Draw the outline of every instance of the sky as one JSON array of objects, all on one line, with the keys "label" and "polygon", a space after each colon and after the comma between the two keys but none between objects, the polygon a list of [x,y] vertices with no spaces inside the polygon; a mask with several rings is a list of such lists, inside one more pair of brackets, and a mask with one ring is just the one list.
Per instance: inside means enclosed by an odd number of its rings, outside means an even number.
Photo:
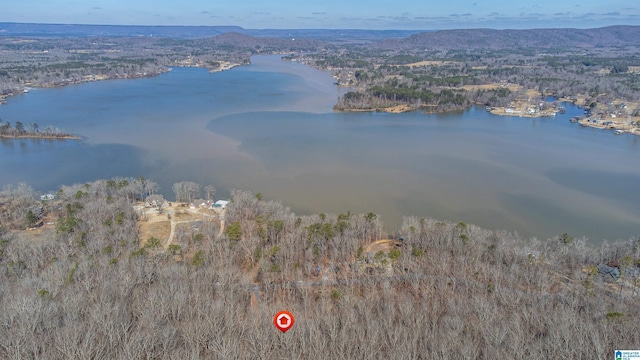
[{"label": "sky", "polygon": [[569,0],[565,1],[549,0],[443,0],[322,0],[316,1],[294,0],[233,0],[229,1],[211,0],[23,0],[17,1],[5,0],[0,7],[0,22],[99,24],[131,25],[235,25],[250,29],[298,29],[307,28],[358,29],[396,29],[419,30],[465,28],[559,28],[564,27],[589,28],[613,25],[640,25],[640,3],[636,0]]}]

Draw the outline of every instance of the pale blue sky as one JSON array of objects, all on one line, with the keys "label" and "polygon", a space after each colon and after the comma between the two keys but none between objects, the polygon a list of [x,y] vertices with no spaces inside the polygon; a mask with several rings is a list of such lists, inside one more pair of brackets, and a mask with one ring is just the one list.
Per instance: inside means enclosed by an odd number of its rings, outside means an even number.
[{"label": "pale blue sky", "polygon": [[449,0],[430,1],[420,0],[323,0],[312,2],[301,0],[231,0],[227,1],[211,0],[5,0],[0,7],[0,22],[31,22],[56,23],[164,25],[236,25],[251,29],[266,28],[426,29],[476,28],[480,27],[501,28],[569,27],[586,28],[620,24],[640,25],[640,3],[636,0],[570,0],[566,1],[548,0],[525,1],[519,0]]}]

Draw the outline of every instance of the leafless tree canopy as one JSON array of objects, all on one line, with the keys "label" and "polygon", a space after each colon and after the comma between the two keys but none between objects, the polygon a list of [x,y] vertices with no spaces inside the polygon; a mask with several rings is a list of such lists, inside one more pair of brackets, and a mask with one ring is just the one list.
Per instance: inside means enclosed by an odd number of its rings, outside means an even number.
[{"label": "leafless tree canopy", "polygon": [[173,184],[173,190],[176,197],[176,201],[181,202],[190,202],[196,198],[200,195],[201,185],[194,182],[188,181],[183,181]]},{"label": "leafless tree canopy", "polygon": [[[14,228],[12,214],[3,212],[0,235],[0,358],[7,359],[140,359],[242,358],[251,359],[304,358],[457,359],[506,359],[611,358],[615,349],[637,348],[640,343],[638,272],[640,245],[636,240],[590,248],[585,240],[566,235],[543,241],[525,241],[510,233],[413,217],[405,218],[398,238],[383,241],[382,225],[375,214],[324,214],[297,216],[279,202],[260,200],[249,192],[233,191],[223,231],[215,220],[204,220],[196,233],[185,233],[180,250],[151,252],[139,247],[136,215],[131,206],[141,193],[141,179],[116,179],[63,187],[54,201],[46,202],[44,211],[56,213],[56,227],[34,234]],[[1,209],[22,209],[37,200],[27,185],[5,188],[0,199]],[[273,327],[273,315],[284,308],[296,316],[295,326],[284,335]],[[617,282],[597,273],[597,264],[610,264],[622,273]]]},{"label": "leafless tree canopy", "polygon": [[211,201],[214,200],[216,191],[215,187],[212,185],[208,185],[204,187],[204,188],[206,199]]}]

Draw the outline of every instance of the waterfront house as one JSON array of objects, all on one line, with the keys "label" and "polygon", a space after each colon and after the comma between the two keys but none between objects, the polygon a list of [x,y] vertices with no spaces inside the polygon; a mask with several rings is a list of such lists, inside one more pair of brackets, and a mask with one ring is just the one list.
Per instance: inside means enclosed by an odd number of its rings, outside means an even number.
[{"label": "waterfront house", "polygon": [[41,200],[44,201],[49,200],[53,200],[55,199],[55,195],[53,194],[44,194],[46,195],[41,195]]},{"label": "waterfront house", "polygon": [[224,200],[217,200],[214,205],[215,207],[225,209],[227,205],[228,205],[230,201]]}]

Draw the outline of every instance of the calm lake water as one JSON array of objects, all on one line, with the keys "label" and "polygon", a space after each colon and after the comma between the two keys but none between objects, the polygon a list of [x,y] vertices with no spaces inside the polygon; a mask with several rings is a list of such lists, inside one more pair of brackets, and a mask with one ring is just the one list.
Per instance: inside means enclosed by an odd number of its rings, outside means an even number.
[{"label": "calm lake water", "polygon": [[0,142],[0,185],[25,181],[41,191],[55,190],[61,185],[117,176],[143,176],[159,182],[166,197],[173,198],[171,184],[185,179],[216,186],[219,197],[227,197],[230,189],[237,188],[263,193],[267,199],[280,200],[298,213],[327,212],[374,212],[380,214],[389,232],[395,231],[404,214],[471,223],[488,228],[516,231],[523,236],[545,238],[567,232],[575,236],[586,236],[593,242],[640,236],[640,138],[580,127],[567,121],[581,111],[569,105],[567,114],[541,119],[493,116],[479,107],[461,113],[430,115],[421,114],[335,113],[330,109],[341,93],[328,73],[267,56],[253,58],[253,65],[213,74],[201,69],[178,69],[155,78],[106,81],[54,89],[35,89],[29,94],[12,98],[0,108],[0,117],[5,121],[52,125],[86,137],[83,141],[4,140]]}]

